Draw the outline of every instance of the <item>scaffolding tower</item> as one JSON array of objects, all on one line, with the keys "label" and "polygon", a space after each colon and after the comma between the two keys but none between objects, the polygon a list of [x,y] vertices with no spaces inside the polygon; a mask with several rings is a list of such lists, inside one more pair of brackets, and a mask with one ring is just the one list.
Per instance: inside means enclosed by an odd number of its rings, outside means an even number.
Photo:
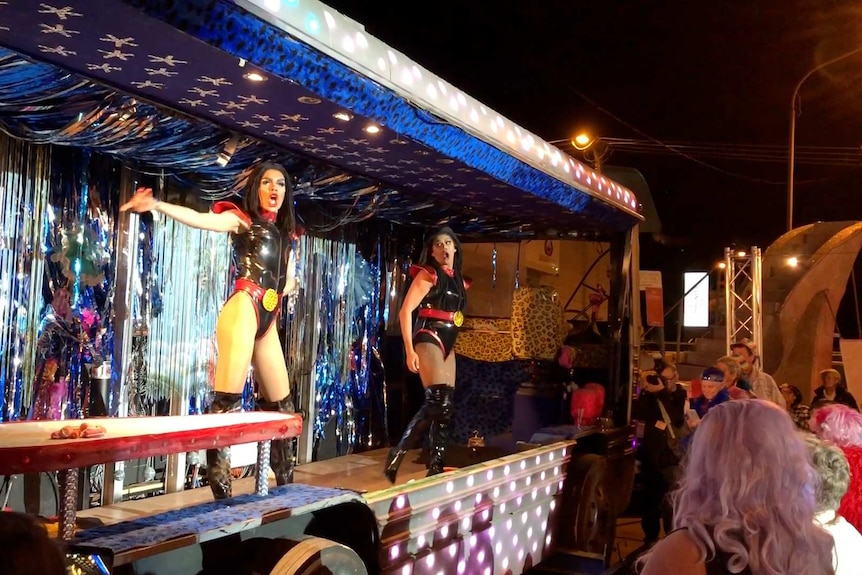
[{"label": "scaffolding tower", "polygon": [[760,248],[753,246],[749,252],[725,248],[725,272],[726,332],[728,345],[745,338],[755,343],[761,366],[763,365],[762,326],[762,261]]}]

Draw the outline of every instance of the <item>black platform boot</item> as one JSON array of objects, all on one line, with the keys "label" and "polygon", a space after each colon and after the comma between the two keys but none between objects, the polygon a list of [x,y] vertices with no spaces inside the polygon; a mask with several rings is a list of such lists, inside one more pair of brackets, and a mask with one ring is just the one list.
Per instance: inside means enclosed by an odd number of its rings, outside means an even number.
[{"label": "black platform boot", "polygon": [[435,384],[425,389],[425,400],[423,404],[408,424],[399,443],[390,450],[383,473],[391,483],[395,483],[398,470],[408,450],[415,448],[419,440],[442,410],[441,401],[444,393],[440,388],[450,388],[444,384]]},{"label": "black platform boot", "polygon": [[[207,463],[206,470],[206,476],[215,499],[224,499],[232,496],[232,482],[229,447],[213,449],[207,449],[206,454]],[[223,413],[237,411],[241,408],[242,394],[238,393],[215,392],[213,401],[206,413]]]},{"label": "black platform boot", "polygon": [[[293,482],[294,459],[292,438],[280,439],[271,441],[271,451],[270,466],[275,476],[277,485],[281,486]],[[292,414],[296,411],[290,394],[279,401],[268,401],[262,398],[257,399],[257,406],[259,410]]]},{"label": "black platform boot", "polygon": [[437,401],[439,405],[439,413],[432,422],[429,434],[430,460],[427,476],[443,473],[444,469],[444,459],[446,446],[449,438],[449,425],[452,413],[452,402],[451,400],[454,388],[450,386],[434,386],[439,397]]}]

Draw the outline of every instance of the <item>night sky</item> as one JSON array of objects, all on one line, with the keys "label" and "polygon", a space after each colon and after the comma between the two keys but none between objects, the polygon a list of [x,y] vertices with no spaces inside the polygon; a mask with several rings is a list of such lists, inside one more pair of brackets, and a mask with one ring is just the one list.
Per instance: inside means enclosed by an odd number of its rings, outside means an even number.
[{"label": "night sky", "polygon": [[[790,97],[795,83],[813,66],[862,45],[862,3],[845,0],[732,0],[721,2],[677,0],[491,2],[484,0],[423,2],[326,0],[327,4],[362,23],[369,32],[484,103],[547,140],[567,138],[582,127],[608,137],[711,143],[777,145],[784,155],[788,139]],[[631,154],[616,150],[605,163],[636,167],[643,172],[655,198],[663,226],[663,243],[645,247],[648,267],[665,258],[681,259],[689,267],[703,266],[720,259],[725,245],[766,247],[785,231],[787,159],[769,163],[705,158],[716,170],[677,156]],[[808,79],[801,91],[803,115],[798,120],[798,146],[861,146],[862,136],[862,54],[832,66]],[[819,220],[862,219],[862,170],[852,167],[797,166],[795,225]]]}]

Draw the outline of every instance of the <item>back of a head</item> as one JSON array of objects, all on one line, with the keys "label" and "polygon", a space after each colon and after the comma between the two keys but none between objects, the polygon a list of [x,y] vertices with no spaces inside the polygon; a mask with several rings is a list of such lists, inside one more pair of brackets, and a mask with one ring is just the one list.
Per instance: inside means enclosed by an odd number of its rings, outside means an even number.
[{"label": "back of a head", "polygon": [[816,408],[809,423],[810,428],[820,439],[831,442],[839,447],[862,446],[862,413],[844,405],[835,403]]},{"label": "back of a head", "polygon": [[832,538],[814,525],[816,477],[810,463],[807,449],[786,412],[770,402],[753,399],[726,402],[713,408],[703,419],[694,435],[684,476],[674,497],[675,525],[687,528],[707,557],[719,549],[730,556],[728,567],[742,568],[746,564],[758,575],[776,575],[789,572],[799,575],[830,573]]},{"label": "back of a head", "polygon": [[826,511],[836,511],[840,506],[842,500],[850,485],[850,468],[847,458],[841,449],[810,434],[804,433],[803,438],[808,448],[811,458],[812,464],[819,477],[819,483],[816,493],[816,504],[818,513]]},{"label": "back of a head", "polygon": [[59,545],[30,517],[24,514],[13,512],[0,512],[0,575],[66,575],[65,559]]}]

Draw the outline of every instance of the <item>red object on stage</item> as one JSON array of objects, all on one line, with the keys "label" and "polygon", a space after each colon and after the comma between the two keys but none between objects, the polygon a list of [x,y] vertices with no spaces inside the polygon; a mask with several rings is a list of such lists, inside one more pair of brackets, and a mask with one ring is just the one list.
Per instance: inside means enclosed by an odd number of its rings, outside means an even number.
[{"label": "red object on stage", "polygon": [[598,418],[601,417],[604,403],[605,391],[601,385],[594,383],[589,383],[573,392],[570,406],[573,421],[578,422],[578,410],[583,409],[582,414],[580,419],[581,425],[593,425]]},{"label": "red object on stage", "polygon": [[[299,436],[302,429],[301,416],[274,412],[241,412],[234,413],[180,416],[115,418],[98,418],[79,420],[13,422],[0,425],[0,475],[6,475],[72,469],[109,462],[128,460],[153,456]],[[105,434],[98,437],[69,439],[51,439],[52,434],[71,424],[79,425],[84,423],[105,428]]]}]

